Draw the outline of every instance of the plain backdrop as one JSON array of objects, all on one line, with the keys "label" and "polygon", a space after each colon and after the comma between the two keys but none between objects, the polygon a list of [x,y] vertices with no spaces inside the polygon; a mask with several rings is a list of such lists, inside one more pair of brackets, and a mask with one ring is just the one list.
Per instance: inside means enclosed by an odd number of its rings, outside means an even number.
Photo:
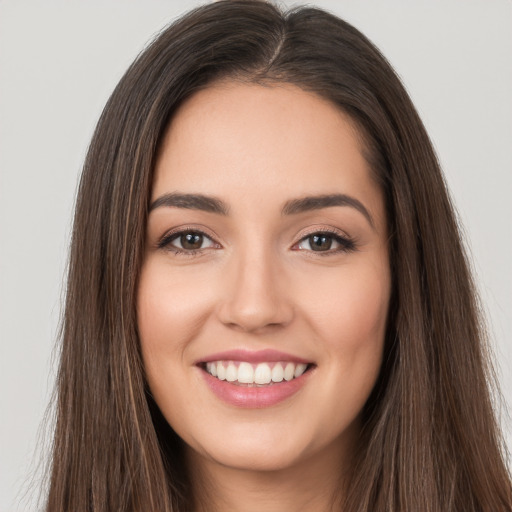
[{"label": "plain backdrop", "polygon": [[[52,355],[60,315],[73,204],[80,169],[91,134],[103,106],[122,73],[147,42],[168,23],[201,1],[111,0],[0,0],[0,503],[0,512],[37,510],[34,497],[26,490],[50,435],[39,428],[52,391],[56,365]],[[361,29],[386,55],[400,75],[426,125],[438,153],[462,221],[489,324],[505,402],[512,405],[512,227],[512,2],[508,0],[364,0],[319,0],[314,3],[335,13]],[[502,409],[502,422],[508,446],[512,447],[512,424]],[[37,477],[32,487],[37,491]]]}]

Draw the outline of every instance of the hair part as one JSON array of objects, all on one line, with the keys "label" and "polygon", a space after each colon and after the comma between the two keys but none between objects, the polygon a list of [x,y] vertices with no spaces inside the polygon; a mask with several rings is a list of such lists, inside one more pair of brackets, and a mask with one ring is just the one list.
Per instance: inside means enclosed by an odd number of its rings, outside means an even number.
[{"label": "hair part", "polygon": [[512,505],[512,493],[489,392],[489,365],[476,297],[453,209],[430,140],[401,82],[375,46],[351,25],[316,7],[295,7],[286,12],[265,1],[223,0],[192,10],[163,31],[132,64],[112,94],[100,118],[87,154],[78,193],[71,249],[58,383],[57,418],[47,511],[104,512],[112,510],[189,511],[194,500],[185,470],[181,443],[152,400],[145,378],[137,329],[136,304],[138,278],[143,259],[147,219],[154,167],[162,138],[176,110],[188,97],[220,80],[236,80],[268,86],[288,82],[329,101],[353,119],[365,144],[365,155],[385,196],[389,226],[393,289],[381,374],[364,410],[364,425],[358,453],[345,499],[345,511],[508,511]]}]

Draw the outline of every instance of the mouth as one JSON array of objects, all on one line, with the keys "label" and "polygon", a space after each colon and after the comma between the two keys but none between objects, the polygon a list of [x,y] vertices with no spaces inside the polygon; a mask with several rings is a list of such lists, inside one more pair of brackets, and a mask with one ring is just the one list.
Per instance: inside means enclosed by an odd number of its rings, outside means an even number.
[{"label": "mouth", "polygon": [[200,367],[210,375],[220,381],[225,381],[236,386],[249,387],[263,387],[270,386],[284,382],[289,382],[300,377],[307,371],[311,369],[313,365],[312,363],[299,363],[291,361],[268,361],[257,363],[253,363],[246,361],[217,360],[201,363]]},{"label": "mouth", "polygon": [[256,352],[241,350],[235,350],[212,355],[196,363],[209,389],[223,402],[238,408],[263,408],[273,406],[290,398],[305,387],[316,367],[315,363],[281,352],[270,350],[264,350]]}]

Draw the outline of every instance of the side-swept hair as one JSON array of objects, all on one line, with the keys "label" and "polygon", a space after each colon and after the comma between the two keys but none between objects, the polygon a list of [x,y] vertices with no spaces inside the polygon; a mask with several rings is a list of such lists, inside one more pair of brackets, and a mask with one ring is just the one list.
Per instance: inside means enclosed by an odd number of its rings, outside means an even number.
[{"label": "side-swept hair", "polygon": [[432,512],[511,511],[512,494],[489,390],[489,368],[475,294],[452,205],[430,140],[400,80],[374,45],[351,25],[318,8],[297,7],[285,12],[265,1],[222,0],[191,11],[163,31],[132,64],[112,94],[100,118],[86,157],[78,194],[73,231],[57,393],[57,415],[47,512],[190,511],[193,502],[181,451],[181,443],[149,397],[138,337],[135,306],[155,159],[166,128],[179,104],[196,92],[223,78],[258,84],[289,83],[318,94],[349,115],[358,126],[373,173],[385,196],[389,228],[393,289],[382,370],[364,410],[363,429],[343,512]]}]

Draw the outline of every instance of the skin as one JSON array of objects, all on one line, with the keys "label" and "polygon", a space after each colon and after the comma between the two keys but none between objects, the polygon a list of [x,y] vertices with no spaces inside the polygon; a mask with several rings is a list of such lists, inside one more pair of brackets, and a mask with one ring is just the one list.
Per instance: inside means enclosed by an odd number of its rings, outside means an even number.
[{"label": "skin", "polygon": [[[162,206],[150,210],[146,248],[138,295],[138,320],[143,358],[150,388],[165,418],[185,442],[193,486],[200,497],[197,510],[245,511],[328,510],[341,498],[339,492],[360,428],[360,412],[375,383],[380,368],[391,285],[384,200],[365,159],[361,139],[351,120],[326,100],[288,84],[265,86],[223,81],[195,94],[180,107],[166,133],[155,171],[151,202],[168,193],[204,194],[223,200],[229,208],[227,215],[186,208]],[[305,385],[294,396],[270,408],[246,409],[223,403],[206,385],[196,362],[210,354],[240,348],[248,350],[277,349],[315,363]],[[352,206],[334,206],[288,215],[280,213],[284,204],[291,199],[335,193],[350,195],[364,205],[371,219]],[[192,255],[174,253],[175,240],[161,248],[161,239],[176,229],[200,230],[207,235],[200,251]],[[353,241],[347,251],[333,239],[330,250],[313,251],[309,234],[326,230]]]}]

